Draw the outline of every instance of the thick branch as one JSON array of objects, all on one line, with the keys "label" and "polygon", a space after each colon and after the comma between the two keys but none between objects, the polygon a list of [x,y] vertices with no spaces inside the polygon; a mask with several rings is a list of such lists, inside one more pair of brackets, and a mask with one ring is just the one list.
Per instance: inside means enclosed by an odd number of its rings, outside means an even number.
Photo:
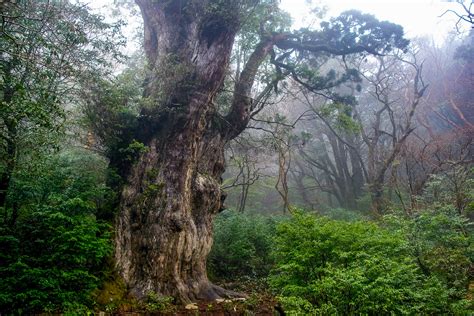
[{"label": "thick branch", "polygon": [[258,69],[272,49],[275,42],[278,38],[285,35],[278,35],[276,36],[262,39],[248,60],[235,85],[232,105],[231,110],[225,118],[226,121],[230,123],[230,129],[226,131],[225,136],[229,139],[233,139],[245,129],[251,117],[252,102],[251,93],[252,88]]}]

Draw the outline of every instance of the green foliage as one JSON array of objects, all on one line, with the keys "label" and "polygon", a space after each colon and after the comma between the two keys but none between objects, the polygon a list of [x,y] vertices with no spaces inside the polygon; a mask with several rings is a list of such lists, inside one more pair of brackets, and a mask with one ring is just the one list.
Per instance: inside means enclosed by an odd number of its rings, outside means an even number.
[{"label": "green foliage", "polygon": [[113,195],[104,185],[106,164],[102,159],[85,152],[71,151],[36,162],[36,171],[31,175],[20,169],[15,177],[11,197],[18,209],[14,210],[2,210],[0,226],[0,311],[10,313],[55,312],[60,310],[71,311],[90,306],[92,302],[90,294],[98,286],[106,257],[111,254],[110,233],[110,226],[98,220],[98,216],[103,216]]},{"label": "green foliage", "polygon": [[352,109],[349,104],[337,103],[330,103],[322,106],[319,110],[320,114],[328,120],[337,130],[356,133],[360,132],[361,128],[360,124],[352,118]]},{"label": "green foliage", "polygon": [[[350,10],[343,13],[327,22],[322,22],[319,29],[304,28],[293,32],[293,40],[276,46],[286,49],[296,48],[298,54],[289,54],[283,59],[278,56],[277,72],[282,73],[282,68],[286,70],[291,69],[292,75],[296,81],[310,91],[324,95],[335,103],[351,105],[357,103],[354,95],[340,94],[334,89],[347,82],[357,82],[356,90],[361,90],[360,82],[362,81],[359,72],[351,67],[339,72],[334,69],[328,69],[322,65],[328,64],[330,60],[334,60],[339,56],[349,55],[363,57],[369,55],[375,55],[384,54],[395,49],[405,50],[409,43],[403,36],[403,27],[386,21],[379,21],[373,15],[365,14],[355,10]],[[336,118],[341,127],[348,125],[352,128],[358,128],[351,120],[351,116],[341,112]]]},{"label": "green foliage", "polygon": [[148,151],[148,147],[143,144],[143,143],[139,142],[134,139],[126,148],[120,148],[119,151],[124,156],[127,161],[136,161],[141,153]]},{"label": "green foliage", "polygon": [[278,225],[275,241],[274,253],[276,266],[270,279],[271,285],[280,293],[282,302],[290,313],[333,314],[378,314],[382,313],[409,314],[426,314],[463,313],[463,301],[451,299],[446,285],[435,275],[426,276],[421,271],[410,252],[410,245],[401,232],[387,230],[368,222],[357,222],[351,223],[335,221],[297,212],[292,219]]},{"label": "green foliage", "polygon": [[267,275],[272,265],[271,259],[269,260],[275,221],[260,216],[244,214],[229,210],[219,215],[214,222],[214,244],[208,258],[209,273],[215,278],[224,279],[236,279],[240,277],[261,277]]},{"label": "green foliage", "polygon": [[174,298],[173,297],[165,296],[161,296],[155,293],[151,292],[147,296],[145,304],[145,308],[147,312],[164,312],[168,313],[172,312],[175,308],[174,302]]},{"label": "green foliage", "polygon": [[285,312],[289,315],[318,315],[322,313],[317,310],[307,299],[297,296],[278,296],[279,302],[284,306]]},{"label": "green foliage", "polygon": [[336,48],[343,49],[358,46],[367,48],[369,52],[373,51],[388,52],[396,48],[405,49],[410,42],[403,37],[403,28],[399,25],[391,23],[387,21],[378,21],[373,15],[365,14],[355,10],[350,10],[342,13],[338,17],[334,18],[329,22],[325,22],[321,23],[322,33],[323,39],[329,43],[334,44]]},{"label": "green foliage", "polygon": [[110,211],[111,205],[116,195],[112,190],[105,185],[107,162],[104,158],[85,150],[77,149],[74,150],[66,150],[50,156],[35,156],[32,162],[19,164],[13,178],[9,194],[9,198],[20,210],[24,209],[25,212],[39,205],[57,206],[74,201],[82,205],[84,209],[92,209],[100,219],[111,219]]},{"label": "green foliage", "polygon": [[411,219],[401,215],[388,215],[384,217],[384,222],[387,227],[403,234],[408,242],[410,254],[415,258],[418,265],[425,275],[434,276],[449,288],[449,298],[454,301],[466,298],[466,292],[472,277],[471,272],[474,265],[474,241],[471,223],[457,212],[456,208],[452,206],[435,206],[430,209],[418,211]]},{"label": "green foliage", "polygon": [[[105,150],[105,154],[110,162],[109,169],[110,173],[109,184],[115,188],[120,187],[122,181],[121,177],[125,176],[130,166],[144,149],[144,145],[135,139],[138,133],[138,120],[140,108],[147,106],[148,99],[142,99],[144,74],[145,65],[135,60],[139,56],[135,56],[130,66],[113,80],[98,80],[90,83],[87,88],[81,93],[82,105],[82,111],[84,115],[83,123],[98,138]],[[140,131],[145,133],[147,129],[140,126]]]},{"label": "green foliage", "polygon": [[454,167],[435,175],[432,175],[430,179],[427,183],[424,191],[421,197],[421,201],[428,205],[434,203],[441,205],[454,205],[459,213],[467,216],[474,213],[474,168],[467,168],[463,166],[454,166]]},{"label": "green foliage", "polygon": [[[99,284],[99,278],[95,273],[100,270],[101,261],[110,253],[111,248],[107,234],[102,233],[107,227],[97,223],[94,217],[82,215],[70,216],[52,208],[33,212],[23,219],[16,227],[15,232],[9,232],[3,227],[2,238],[13,238],[18,242],[8,245],[2,244],[2,251],[8,251],[15,254],[3,263],[0,269],[2,284],[0,288],[0,308],[5,311],[32,311],[55,310],[61,307],[66,307],[67,303],[74,302],[85,304],[90,304],[90,292]],[[77,212],[71,205],[69,211]]]},{"label": "green foliage", "polygon": [[262,26],[267,33],[275,32],[282,32],[289,31],[291,24],[291,16],[287,13],[281,10],[278,6],[278,2],[274,0],[266,0],[264,1],[259,1],[250,12],[241,28],[236,40],[237,40],[237,46],[243,56],[244,60],[250,55],[254,48],[258,43],[262,34],[261,34]]},{"label": "green foliage", "polygon": [[16,166],[17,160],[25,150],[32,149],[41,150],[57,146],[58,136],[62,134],[66,115],[65,105],[70,106],[77,90],[83,83],[105,75],[109,72],[112,61],[122,59],[117,47],[123,44],[120,32],[121,23],[112,24],[104,23],[103,17],[89,13],[87,6],[80,4],[74,4],[69,1],[8,1],[2,4],[2,31],[0,35],[0,45],[3,49],[0,65],[0,179],[8,179]]},{"label": "green foliage", "polygon": [[66,1],[9,1],[2,4],[2,31],[0,37],[2,56],[0,63],[0,265],[0,313],[15,314],[62,311],[69,315],[88,314],[91,303],[90,292],[99,284],[103,261],[111,252],[109,225],[100,222],[97,218],[111,218],[110,205],[114,196],[104,184],[106,160],[77,150],[56,154],[64,135],[64,126],[70,116],[76,93],[83,84],[108,74],[112,63],[122,56],[117,50],[121,43],[120,23],[112,25],[104,22],[102,17],[89,12],[87,6]]}]

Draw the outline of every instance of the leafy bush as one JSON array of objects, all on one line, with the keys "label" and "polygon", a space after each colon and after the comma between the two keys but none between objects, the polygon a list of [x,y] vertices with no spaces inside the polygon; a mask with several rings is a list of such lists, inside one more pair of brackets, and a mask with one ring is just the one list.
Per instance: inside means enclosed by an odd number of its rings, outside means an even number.
[{"label": "leafy bush", "polygon": [[115,200],[115,193],[106,185],[107,171],[107,161],[103,158],[88,151],[76,149],[77,150],[66,150],[60,153],[49,156],[34,157],[34,162],[22,164],[15,172],[8,194],[11,205],[18,205],[20,212],[27,213],[40,205],[59,206],[63,209],[68,208],[65,202],[69,200],[74,201],[83,201],[86,212],[93,213],[99,218],[108,220],[112,218],[111,211],[112,207],[111,203]]},{"label": "leafy bush", "polygon": [[0,286],[0,308],[4,311],[16,310],[31,311],[53,311],[70,302],[90,303],[89,293],[98,285],[99,279],[95,272],[100,271],[101,263],[104,257],[108,255],[111,249],[108,236],[100,233],[105,229],[91,216],[69,216],[55,210],[51,209],[43,211],[34,212],[20,223],[11,235],[2,234],[2,239],[8,238],[14,242],[7,245],[1,243],[2,252],[5,250],[15,254],[2,263],[0,270],[2,282]]},{"label": "leafy bush", "polygon": [[97,220],[97,215],[102,206],[107,205],[112,197],[103,185],[105,166],[100,158],[79,152],[67,152],[41,161],[29,177],[26,171],[18,170],[9,198],[18,206],[16,211],[4,210],[0,220],[0,312],[12,313],[54,312],[85,308],[92,303],[91,292],[98,286],[106,257],[111,253],[110,226]]},{"label": "leafy bush", "polygon": [[270,278],[271,285],[281,296],[281,301],[289,313],[304,314],[389,314],[424,314],[463,313],[463,301],[450,301],[449,290],[436,275],[427,276],[422,273],[410,251],[410,246],[403,233],[389,231],[369,222],[358,222],[350,223],[331,220],[297,212],[292,219],[279,224],[276,233],[274,253],[276,265]]},{"label": "leafy bush", "polygon": [[216,219],[214,223],[214,244],[208,258],[209,273],[212,277],[229,280],[235,279],[241,277],[261,277],[267,275],[272,265],[270,258],[270,252],[272,245],[272,239],[274,232],[275,221],[270,218],[265,218],[260,216],[244,214],[229,210],[220,214]]},{"label": "leafy bush", "polygon": [[474,214],[474,168],[468,168],[461,166],[455,166],[454,168],[441,172],[440,174],[432,175],[425,188],[420,200],[422,202],[426,205],[430,206],[434,204],[443,205],[447,205],[455,207],[459,214],[472,217]]},{"label": "leafy bush", "polygon": [[472,278],[474,255],[474,236],[468,219],[458,213],[458,209],[454,206],[432,206],[432,209],[418,211],[410,218],[399,215],[386,215],[383,222],[388,228],[401,232],[408,241],[410,254],[415,258],[418,265],[424,274],[436,276],[440,280],[450,289],[449,296],[451,300],[459,300],[465,297],[469,283]]},{"label": "leafy bush", "polygon": [[175,306],[173,304],[174,298],[169,296],[161,296],[155,293],[151,292],[150,292],[147,297],[146,299],[145,306],[146,311],[151,312],[166,312],[170,313],[174,311]]}]

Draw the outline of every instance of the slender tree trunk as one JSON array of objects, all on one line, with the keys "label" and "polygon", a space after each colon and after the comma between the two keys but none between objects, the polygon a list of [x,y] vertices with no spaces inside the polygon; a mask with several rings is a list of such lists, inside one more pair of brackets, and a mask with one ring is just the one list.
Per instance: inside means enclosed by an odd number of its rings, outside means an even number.
[{"label": "slender tree trunk", "polygon": [[386,207],[386,202],[384,198],[384,182],[383,177],[381,177],[377,179],[369,184],[369,188],[371,197],[371,206],[373,213],[375,216],[379,216],[383,215],[384,212]]},{"label": "slender tree trunk", "polygon": [[5,167],[2,173],[0,173],[0,207],[7,207],[7,197],[11,182],[12,176],[16,166],[17,157],[17,149],[16,144],[17,130],[16,125],[7,122],[6,126],[8,131],[7,136],[8,138],[6,142],[6,160]]},{"label": "slender tree trunk", "polygon": [[[5,131],[4,141],[5,145],[5,164],[4,169],[0,174],[0,207],[6,207],[7,197],[13,173],[16,166],[17,146],[16,147],[18,128],[18,122],[10,117],[0,117],[0,119],[6,128]],[[12,74],[13,63],[7,63],[3,70],[4,72],[4,81],[2,93],[3,95],[3,103],[7,105],[11,103],[14,97],[15,90],[13,89],[14,82]]]},{"label": "slender tree trunk", "polygon": [[275,188],[282,199],[283,205],[282,210],[284,214],[288,211],[290,211],[289,195],[288,180],[288,173],[290,168],[291,158],[288,147],[284,146],[286,145],[278,144],[278,166],[279,164],[277,183],[276,181]]},{"label": "slender tree trunk", "polygon": [[[356,199],[360,198],[363,194],[363,190],[365,182],[364,181],[364,176],[362,163],[358,157],[357,153],[356,153],[355,149],[349,149],[349,154],[352,172],[351,182],[354,195]],[[354,137],[351,137],[350,143],[355,147]]]},{"label": "slender tree trunk", "polygon": [[8,191],[8,189],[10,185],[11,173],[9,171],[2,173],[0,176],[0,207],[5,207],[6,205],[6,199]]},{"label": "slender tree trunk", "polygon": [[248,165],[246,164],[243,168],[247,169],[243,174],[243,182],[241,190],[241,194],[238,209],[239,212],[242,213],[245,211],[248,197],[249,190],[251,185],[249,181],[251,181],[250,178],[250,170]]},{"label": "slender tree trunk", "polygon": [[298,175],[294,170],[290,170],[297,187],[297,189],[304,203],[305,207],[310,208],[308,209],[315,210],[314,203],[310,198],[308,195],[307,189],[305,186],[304,181],[305,177],[304,168],[300,161],[297,159],[295,159],[295,164],[297,168],[298,168],[300,173]]}]

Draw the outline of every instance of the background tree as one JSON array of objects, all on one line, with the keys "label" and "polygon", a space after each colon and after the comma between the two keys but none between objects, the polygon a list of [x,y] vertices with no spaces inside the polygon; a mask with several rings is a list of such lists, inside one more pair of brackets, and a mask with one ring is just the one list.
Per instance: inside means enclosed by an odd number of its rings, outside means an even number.
[{"label": "background tree", "polygon": [[101,16],[89,13],[87,7],[66,2],[55,3],[32,1],[8,2],[2,4],[1,56],[0,67],[1,100],[0,119],[0,207],[8,207],[14,210],[13,220],[18,206],[12,201],[7,205],[8,191],[18,163],[25,163],[35,150],[46,150],[56,144],[66,118],[67,106],[70,105],[80,82],[106,75],[113,60],[120,56],[117,49],[122,40],[119,31],[121,24],[109,24],[104,22]]},{"label": "background tree", "polygon": [[[375,109],[366,129],[361,130],[362,139],[367,147],[367,180],[372,202],[372,209],[378,214],[382,213],[385,207],[383,201],[385,177],[399,155],[403,145],[414,129],[413,120],[416,110],[427,87],[422,76],[422,65],[417,64],[417,61],[405,61],[396,56],[386,58],[382,57],[376,59],[376,64],[374,72],[360,69],[360,71],[369,84],[369,98],[367,102]],[[362,118],[364,114],[361,110],[357,110],[356,118],[362,125]],[[371,111],[369,106],[364,111]]]},{"label": "background tree", "polygon": [[255,143],[250,135],[242,135],[235,139],[233,144],[227,148],[227,164],[226,171],[228,174],[222,185],[222,190],[231,190],[234,188],[238,188],[239,190],[236,210],[241,213],[245,211],[249,195],[250,188],[255,182],[259,180],[262,175],[262,167],[259,166],[257,157],[260,157],[266,153],[257,146],[259,142]]},{"label": "background tree", "polygon": [[466,22],[472,25],[474,24],[474,22],[473,3],[468,1],[462,0],[450,0],[451,2],[455,2],[459,4],[458,8],[455,10],[450,9],[450,10],[445,11],[441,16],[442,16],[449,13],[450,14],[454,14],[458,19],[455,26],[458,31],[459,31],[459,24],[462,22]]},{"label": "background tree", "polygon": [[[396,175],[392,174],[391,178],[395,180],[395,189],[400,191],[398,196],[406,201],[401,202],[408,211],[417,209],[423,204],[420,198],[431,179],[444,174],[461,175],[470,169],[472,165],[472,126],[473,118],[471,109],[472,101],[466,93],[472,85],[472,79],[469,74],[472,61],[463,52],[469,51],[473,33],[462,39],[450,37],[443,44],[438,46],[426,39],[417,39],[416,44],[419,48],[419,56],[424,59],[424,76],[429,87],[415,115],[413,135],[407,141],[403,147],[399,160],[400,164],[396,171]],[[464,172],[454,172],[454,169],[464,169]],[[457,185],[451,185],[448,190],[458,187]]]},{"label": "background tree", "polygon": [[[357,209],[357,199],[361,197],[367,176],[366,167],[362,160],[364,153],[361,147],[360,127],[354,120],[351,105],[352,101],[348,104],[332,102],[321,96],[313,96],[303,93],[298,99],[309,108],[312,114],[312,118],[305,126],[308,137],[307,144],[300,149],[301,160],[312,172],[307,174],[315,184],[314,188],[329,194],[328,204],[331,208],[336,206],[351,209]],[[332,203],[332,196],[336,200],[337,204]]]}]

